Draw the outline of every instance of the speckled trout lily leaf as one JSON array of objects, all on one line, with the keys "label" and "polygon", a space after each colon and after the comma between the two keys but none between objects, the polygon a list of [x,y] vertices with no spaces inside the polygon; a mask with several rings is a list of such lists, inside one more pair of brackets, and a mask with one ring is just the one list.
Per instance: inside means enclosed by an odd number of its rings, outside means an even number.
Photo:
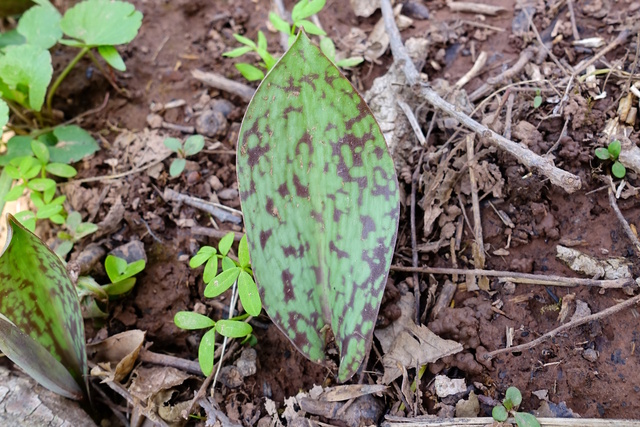
[{"label": "speckled trout lily leaf", "polygon": [[21,225],[13,216],[8,215],[8,242],[0,258],[0,351],[44,386],[55,392],[70,398],[79,399],[86,395],[87,365],[82,317],[76,291],[60,259],[36,236]]},{"label": "speckled trout lily leaf", "polygon": [[346,381],[356,372],[369,348],[395,244],[399,211],[398,185],[393,164],[379,127],[366,103],[336,67],[302,33],[262,82],[247,109],[239,135],[237,162],[237,173],[253,269],[267,314],[305,357],[322,364],[326,359],[325,347],[328,329],[332,330],[340,351],[339,381]]}]

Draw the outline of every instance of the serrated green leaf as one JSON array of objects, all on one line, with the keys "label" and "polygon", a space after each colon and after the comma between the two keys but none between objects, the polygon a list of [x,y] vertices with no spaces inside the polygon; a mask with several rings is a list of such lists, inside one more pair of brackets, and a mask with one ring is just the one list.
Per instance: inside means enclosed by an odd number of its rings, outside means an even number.
[{"label": "serrated green leaf", "polygon": [[238,278],[238,292],[242,305],[247,313],[253,316],[258,316],[263,308],[258,290],[254,280],[246,271],[241,271],[241,272]]},{"label": "serrated green leaf", "polygon": [[192,268],[196,268],[208,261],[211,257],[216,255],[217,251],[215,247],[207,246],[202,246],[199,250],[195,256],[190,259],[189,266]]},{"label": "serrated green leaf", "polygon": [[186,156],[192,156],[200,152],[204,148],[205,142],[204,137],[200,135],[193,135],[188,138],[185,142],[184,147],[184,151]]},{"label": "serrated green leaf", "polygon": [[99,146],[93,137],[86,130],[74,125],[68,126],[61,126],[54,129],[52,136],[57,140],[55,146],[49,147],[50,155],[50,159],[52,162],[69,164],[77,162],[99,150]]},{"label": "serrated green leaf", "polygon": [[117,45],[129,43],[135,38],[142,22],[142,13],[136,10],[133,4],[121,1],[101,0],[85,0],[75,5],[66,12],[60,23],[63,33],[87,46],[94,46]]},{"label": "serrated green leaf", "polygon": [[18,23],[17,30],[26,40],[28,44],[38,46],[44,49],[48,49],[55,45],[62,36],[62,31],[60,27],[60,21],[62,17],[58,11],[52,5],[39,5],[31,8],[23,14]]},{"label": "serrated green leaf", "polygon": [[247,80],[252,81],[261,80],[264,78],[264,74],[261,70],[254,66],[246,63],[238,63],[234,65],[238,70]]},{"label": "serrated green leaf", "polygon": [[508,417],[508,414],[506,408],[502,405],[498,405],[493,408],[492,413],[492,418],[497,421],[502,422],[506,421]]},{"label": "serrated green leaf", "polygon": [[252,327],[247,323],[235,320],[229,320],[223,319],[216,322],[215,327],[216,332],[223,336],[230,338],[239,338],[244,337],[252,333]]},{"label": "serrated green leaf", "polygon": [[126,66],[122,58],[119,53],[115,47],[110,45],[104,46],[99,46],[97,50],[100,55],[110,66],[116,70],[121,71],[126,71]]},{"label": "serrated green leaf", "polygon": [[104,267],[105,265],[105,270],[111,282],[113,283],[119,280],[121,275],[123,274],[127,267],[127,262],[125,259],[112,255],[108,255],[105,260]]},{"label": "serrated green leaf", "polygon": [[214,361],[215,340],[215,336],[216,332],[215,329],[211,329],[205,333],[202,338],[199,346],[198,357],[199,364],[204,375],[208,376],[212,373]]},{"label": "serrated green leaf", "polygon": [[308,33],[314,35],[325,36],[326,32],[317,26],[317,25],[310,21],[304,19],[297,22],[297,25],[303,28]]},{"label": "serrated green leaf", "polygon": [[43,143],[37,140],[32,140],[30,144],[32,151],[37,159],[43,164],[47,164],[49,161],[49,152],[47,146]]},{"label": "serrated green leaf", "polygon": [[71,178],[77,175],[77,170],[73,167],[69,165],[61,163],[50,163],[46,165],[45,170],[49,173],[56,176],[67,178]]},{"label": "serrated green leaf", "polygon": [[206,287],[204,293],[205,297],[209,298],[213,298],[221,294],[231,287],[238,277],[240,275],[241,269],[236,267],[236,268],[231,269],[224,271],[215,277]]},{"label": "serrated green leaf", "polygon": [[357,371],[369,347],[395,244],[399,214],[399,192],[393,164],[380,128],[363,99],[325,55],[301,32],[296,41],[263,81],[248,107],[240,130],[237,157],[237,174],[254,276],[260,288],[265,309],[279,328],[307,358],[322,363],[325,359],[325,332],[330,325],[340,350],[339,381],[346,381]]},{"label": "serrated green leaf", "polygon": [[228,253],[233,243],[234,239],[234,234],[233,232],[229,232],[224,236],[220,240],[218,244],[218,250],[221,255],[226,256]]},{"label": "serrated green leaf", "polygon": [[238,260],[241,267],[250,267],[250,258],[248,245],[246,235],[244,235],[241,239],[239,243],[238,254]]},{"label": "serrated green leaf", "polygon": [[336,62],[336,65],[343,68],[348,68],[356,66],[364,62],[364,58],[359,56],[357,57],[352,57],[340,60]]},{"label": "serrated green leaf", "polygon": [[626,173],[626,168],[618,161],[616,161],[612,166],[612,174],[617,178],[621,179],[625,177]]},{"label": "serrated green leaf", "polygon": [[621,143],[619,140],[615,140],[609,144],[608,147],[608,151],[613,159],[617,159],[621,151]]},{"label": "serrated green leaf", "polygon": [[46,49],[28,44],[5,47],[4,56],[0,56],[0,79],[11,92],[3,91],[3,97],[12,99],[26,107],[39,112],[45,100],[45,94],[53,73],[50,54]]},{"label": "serrated green leaf", "polygon": [[522,396],[521,393],[518,388],[512,386],[507,389],[505,393],[505,399],[507,399],[512,403],[513,407],[517,407],[521,404],[522,400]]},{"label": "serrated green leaf", "polygon": [[180,175],[182,173],[186,166],[186,160],[181,158],[175,158],[177,159],[173,159],[170,168],[169,172],[171,177],[175,177]]},{"label": "serrated green leaf", "polygon": [[176,138],[170,137],[164,139],[163,144],[169,149],[174,152],[179,153],[182,149],[182,144],[180,140]]},{"label": "serrated green leaf", "polygon": [[291,29],[290,25],[277,14],[274,12],[270,12],[269,15],[269,19],[270,21],[273,25],[276,30],[286,34],[290,34],[291,30]]},{"label": "serrated green leaf", "polygon": [[[53,358],[62,364],[74,379],[82,393],[86,396],[87,363],[84,336],[84,328],[76,291],[59,257],[32,233],[25,229],[13,216],[8,215],[8,243],[0,259],[0,312],[7,318],[21,331],[43,346]],[[33,354],[42,366],[46,368],[48,362]],[[58,371],[52,372],[47,376],[50,380]]]},{"label": "serrated green leaf", "polygon": [[175,314],[174,318],[174,322],[179,328],[189,330],[194,330],[207,328],[214,327],[217,323],[210,318],[199,313],[188,311],[180,311]]},{"label": "serrated green leaf", "polygon": [[534,415],[527,413],[517,412],[514,414],[514,418],[518,427],[540,427],[540,423]]},{"label": "serrated green leaf", "polygon": [[243,46],[224,53],[223,54],[222,56],[231,58],[235,58],[243,55],[254,50],[252,47],[248,46]]},{"label": "serrated green leaf", "polygon": [[610,155],[608,150],[606,148],[602,147],[595,149],[595,155],[600,159],[605,161],[610,159]]}]

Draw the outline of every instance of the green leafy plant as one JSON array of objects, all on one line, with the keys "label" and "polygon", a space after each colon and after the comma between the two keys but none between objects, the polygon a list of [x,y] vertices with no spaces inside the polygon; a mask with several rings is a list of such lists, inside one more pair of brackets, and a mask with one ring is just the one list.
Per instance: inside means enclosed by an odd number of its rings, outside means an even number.
[{"label": "green leafy plant", "polygon": [[542,104],[543,98],[542,98],[540,89],[536,89],[536,94],[533,101],[533,106],[535,109],[539,108]]},{"label": "green leafy plant", "polygon": [[74,211],[68,214],[64,224],[66,231],[59,231],[57,235],[61,242],[55,249],[56,254],[63,258],[71,251],[75,243],[98,230],[98,226],[96,224],[89,222],[82,222],[82,218],[79,212]]},{"label": "green leafy plant", "polygon": [[183,171],[186,165],[186,158],[194,155],[200,152],[204,147],[205,142],[203,137],[200,135],[193,135],[185,140],[184,145],[178,138],[167,138],[162,142],[166,147],[177,154],[179,157],[173,160],[170,166],[170,175],[173,177],[179,176]]},{"label": "green leafy plant", "polygon": [[61,260],[36,236],[21,225],[13,216],[8,215],[8,243],[0,259],[0,273],[4,279],[0,283],[0,351],[46,388],[69,398],[80,399],[87,396],[87,366],[83,322],[76,292]]},{"label": "green leafy plant", "polygon": [[518,407],[522,401],[522,396],[518,388],[514,387],[509,387],[506,392],[502,404],[495,406],[492,411],[492,417],[499,422],[504,422],[508,419],[509,415],[513,416],[518,427],[540,427],[540,424],[534,415],[522,412],[517,412]]},{"label": "green leafy plant", "polygon": [[[207,375],[212,374],[216,333],[228,338],[245,338],[244,342],[252,338],[252,326],[243,321],[250,316],[256,316],[260,314],[262,306],[251,268],[246,235],[241,238],[238,249],[238,260],[236,261],[229,256],[234,237],[234,233],[228,233],[219,241],[218,248],[207,246],[202,247],[189,263],[191,268],[195,268],[205,265],[203,279],[207,284],[204,294],[209,298],[214,298],[236,284],[239,297],[246,314],[226,319],[215,321],[206,316],[195,312],[183,311],[176,313],[174,321],[179,328],[190,330],[209,329],[202,337],[199,347],[199,363],[203,373]],[[221,262],[222,272],[217,274],[219,259]]]},{"label": "green leafy plant", "polygon": [[611,173],[617,178],[623,179],[626,174],[626,168],[619,162],[618,158],[621,152],[621,142],[618,140],[614,140],[606,148],[602,147],[596,149],[595,154],[598,158],[604,161],[613,161],[613,164],[611,168]]},{"label": "green leafy plant", "polygon": [[298,350],[312,361],[327,363],[326,345],[330,328],[340,351],[339,381],[346,381],[357,371],[371,344],[373,331],[394,249],[399,215],[399,191],[394,166],[378,124],[365,102],[334,64],[301,32],[294,43],[264,80],[247,108],[239,134],[236,169],[253,272],[267,313]]},{"label": "green leafy plant", "polygon": [[[320,46],[323,53],[339,67],[354,67],[365,60],[361,57],[353,57],[336,60],[336,50],[335,45],[322,29],[312,22],[308,18],[320,12],[326,4],[326,0],[299,0],[294,6],[291,13],[292,25],[275,13],[270,11],[269,20],[276,30],[288,36],[289,46],[294,42],[298,29],[303,28],[307,34],[321,36]],[[233,58],[242,56],[250,52],[256,52],[263,62],[259,64],[268,71],[276,64],[276,59],[268,51],[267,40],[263,32],[258,30],[258,37],[256,42],[238,34],[233,34],[237,41],[244,45],[222,55]],[[264,80],[264,73],[261,69],[246,63],[236,63],[236,67],[248,81]]]},{"label": "green leafy plant", "polygon": [[80,301],[84,311],[84,317],[89,318],[103,318],[108,316],[108,302],[125,294],[131,291],[135,285],[136,279],[134,276],[144,270],[146,263],[144,260],[139,260],[129,263],[126,260],[116,256],[108,255],[104,264],[106,273],[111,283],[104,285],[100,285],[93,277],[87,276],[82,276],[78,278],[77,288]]}]

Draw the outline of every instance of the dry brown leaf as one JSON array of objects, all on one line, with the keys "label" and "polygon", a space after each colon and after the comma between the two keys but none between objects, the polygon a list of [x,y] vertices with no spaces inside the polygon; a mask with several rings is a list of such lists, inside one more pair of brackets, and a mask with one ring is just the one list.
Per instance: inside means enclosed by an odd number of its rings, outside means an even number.
[{"label": "dry brown leaf", "polygon": [[141,347],[144,342],[145,332],[140,330],[131,330],[106,338],[105,340],[87,345],[87,351],[89,358],[100,365],[106,372],[106,377],[104,381],[113,381],[120,382],[130,373],[134,366],[138,357]]}]

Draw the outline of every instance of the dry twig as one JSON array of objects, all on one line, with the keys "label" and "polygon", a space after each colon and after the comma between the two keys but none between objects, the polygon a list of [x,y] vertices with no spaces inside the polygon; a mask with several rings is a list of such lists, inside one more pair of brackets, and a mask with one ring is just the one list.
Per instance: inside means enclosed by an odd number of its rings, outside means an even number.
[{"label": "dry twig", "polygon": [[631,228],[628,222],[624,217],[621,212],[617,204],[616,197],[613,188],[613,183],[610,176],[609,179],[609,183],[608,192],[609,202],[624,230],[627,235],[633,244],[637,255],[640,255],[640,241]]},{"label": "dry twig", "polygon": [[214,88],[230,93],[239,97],[246,102],[250,102],[253,96],[255,89],[245,84],[228,79],[218,74],[209,72],[204,72],[195,68],[192,72],[193,77]]}]

